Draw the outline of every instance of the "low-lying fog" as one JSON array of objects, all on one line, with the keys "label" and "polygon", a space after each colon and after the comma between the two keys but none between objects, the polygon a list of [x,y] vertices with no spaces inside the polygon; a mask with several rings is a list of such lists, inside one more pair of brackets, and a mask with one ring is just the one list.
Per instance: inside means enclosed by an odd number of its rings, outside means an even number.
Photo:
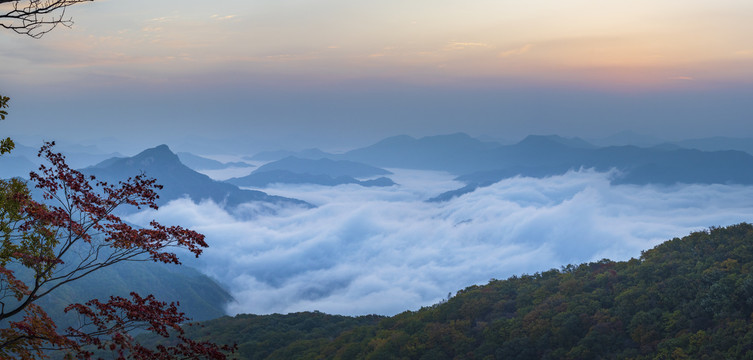
[{"label": "low-lying fog", "polygon": [[128,220],[142,225],[154,218],[166,224],[181,224],[205,234],[210,246],[198,260],[185,262],[214,277],[230,290],[236,301],[227,308],[229,313],[281,313],[318,310],[329,313],[353,315],[374,313],[389,315],[433,304],[465,287],[511,276],[601,259],[625,260],[670,238],[683,236],[692,231],[751,220],[753,205],[753,187],[729,185],[610,186],[610,174],[581,171],[544,179],[520,178],[509,179],[443,203],[428,203],[423,200],[462,186],[447,173],[391,169],[396,174],[390,177],[400,185],[387,188],[366,188],[354,185],[332,187],[285,185],[264,189],[267,193],[302,199],[319,206],[312,210],[281,209],[276,216],[264,215],[243,222],[212,203],[195,204],[189,200],[173,201],[156,212],[152,210],[129,216]]}]

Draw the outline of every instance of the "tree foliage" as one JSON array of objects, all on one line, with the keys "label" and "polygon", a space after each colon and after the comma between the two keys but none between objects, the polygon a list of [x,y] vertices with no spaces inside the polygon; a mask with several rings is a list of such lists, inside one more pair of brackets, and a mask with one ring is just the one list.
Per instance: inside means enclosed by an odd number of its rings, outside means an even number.
[{"label": "tree foliage", "polygon": [[[10,152],[13,149],[14,145],[13,141],[9,137],[4,139],[0,139],[0,155]],[[9,97],[0,94],[0,120],[5,120],[8,113],[4,109],[8,107]]]},{"label": "tree foliage", "polygon": [[[288,314],[256,315],[243,314],[232,317],[227,316],[202,323],[203,327],[192,327],[185,330],[191,338],[207,340],[223,343],[238,343],[238,348],[235,354],[239,359],[253,360],[270,359],[300,359],[317,355],[321,348],[329,343],[336,337],[344,332],[366,326],[374,326],[385,317],[373,315],[354,317],[335,315],[329,315],[317,311]],[[151,334],[138,337],[142,344],[158,344],[162,338]]]},{"label": "tree foliage", "polygon": [[[676,359],[753,359],[753,226],[744,223],[724,228],[715,228],[668,241],[643,253],[639,258],[621,262],[604,260],[500,280],[491,280],[488,285],[468,287],[446,301],[417,311],[409,311],[369,324],[346,328],[336,335],[330,333],[286,343],[273,342],[288,327],[286,319],[257,318],[255,322],[271,324],[264,330],[270,337],[263,337],[260,332],[238,332],[233,340],[243,344],[243,353],[268,355],[257,358],[336,359]],[[211,321],[203,331],[221,334],[237,327],[238,319],[223,318]],[[320,317],[311,328],[324,328],[343,319]],[[299,313],[288,316],[300,319]]]},{"label": "tree foliage", "polygon": [[73,23],[72,19],[65,16],[66,9],[70,6],[85,2],[90,2],[94,0],[0,0],[0,26],[18,33],[30,36],[34,38],[39,38],[48,32],[60,25],[70,27]]},{"label": "tree foliage", "polygon": [[[89,274],[124,261],[150,261],[181,264],[173,249],[182,248],[198,256],[207,245],[202,234],[177,226],[165,226],[153,221],[148,228],[134,228],[116,215],[116,210],[125,206],[156,208],[157,191],[162,187],[142,174],[115,184],[103,182],[68,167],[64,156],[53,151],[54,143],[46,143],[38,153],[49,163],[40,167],[40,173],[30,173],[31,191],[21,179],[0,180],[0,323],[0,358],[29,358],[42,357],[50,350],[64,351],[79,358],[88,359],[93,355],[92,349],[112,351],[120,358],[150,359],[197,358],[223,359],[231,347],[220,347],[212,343],[193,341],[184,335],[183,325],[188,319],[177,309],[177,304],[161,302],[150,295],[144,296],[134,293],[127,297],[111,297],[106,300],[93,299],[83,304],[71,304],[64,311],[78,314],[80,320],[77,326],[61,330],[37,302],[65,284],[78,280]],[[176,344],[149,349],[139,344],[130,333],[135,329],[143,329],[167,337],[169,328],[177,338]],[[32,193],[41,195],[41,200],[36,200]],[[4,108],[8,98],[2,98]]]}]

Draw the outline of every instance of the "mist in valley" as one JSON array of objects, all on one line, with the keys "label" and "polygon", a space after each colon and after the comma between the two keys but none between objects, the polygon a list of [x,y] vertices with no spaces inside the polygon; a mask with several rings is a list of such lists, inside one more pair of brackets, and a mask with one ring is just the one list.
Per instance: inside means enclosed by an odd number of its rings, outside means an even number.
[{"label": "mist in valley", "polygon": [[[461,186],[450,173],[390,168],[395,187],[366,188],[356,185],[325,186],[276,184],[263,190],[271,194],[304,200],[316,206],[312,209],[278,207],[276,214],[257,213],[252,203],[230,211],[209,200],[197,203],[185,198],[172,201],[156,211],[144,211],[127,217],[136,224],[145,224],[154,218],[161,222],[186,226],[205,234],[210,246],[199,259],[183,259],[223,284],[235,298],[227,307],[229,314],[244,313],[266,314],[316,310],[336,314],[393,314],[435,304],[467,286],[568,265],[604,259],[626,260],[664,241],[713,226],[723,226],[749,220],[753,201],[753,187],[740,185],[611,185],[616,172],[570,171],[563,175],[541,178],[513,177],[445,202],[433,203],[425,200]],[[212,175],[221,178],[229,176],[219,171]]]}]

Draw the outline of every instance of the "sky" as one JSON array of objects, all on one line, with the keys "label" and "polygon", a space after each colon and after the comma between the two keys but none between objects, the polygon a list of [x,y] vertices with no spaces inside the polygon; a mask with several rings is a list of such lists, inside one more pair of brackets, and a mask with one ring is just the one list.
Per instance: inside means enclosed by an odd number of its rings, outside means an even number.
[{"label": "sky", "polygon": [[[511,178],[442,203],[424,202],[439,193],[462,186],[448,173],[399,169],[390,169],[397,186],[369,188],[352,185],[330,187],[311,185],[277,185],[264,190],[271,193],[303,199],[317,206],[313,209],[279,209],[277,214],[239,217],[210,202],[195,203],[187,199],[173,201],[156,211],[150,210],[131,215],[126,220],[146,225],[154,218],[164,224],[187,226],[206,235],[210,245],[197,260],[188,254],[180,258],[185,264],[196,267],[226,287],[236,300],[227,307],[229,314],[245,313],[264,314],[319,310],[327,313],[353,315],[374,314],[390,315],[434,304],[471,285],[486,284],[491,278],[503,279],[601,259],[626,260],[667,240],[714,226],[724,226],[750,220],[753,203],[753,187],[732,185],[686,185],[662,186],[611,185],[609,180],[615,174],[582,171],[541,179]],[[254,212],[253,205],[243,210],[246,216]]]},{"label": "sky", "polygon": [[291,0],[265,1],[234,0],[196,1],[99,0],[67,9],[75,24],[71,29],[59,28],[37,41],[7,31],[0,33],[0,91],[11,98],[11,117],[0,125],[3,132],[21,140],[43,138],[97,144],[112,152],[131,145],[131,152],[165,142],[181,151],[202,147],[203,152],[250,152],[277,148],[342,150],[367,144],[398,133],[420,136],[461,132],[512,141],[530,134],[555,134],[596,138],[627,130],[672,140],[708,136],[753,136],[751,100],[753,96],[753,3],[746,0],[599,1],[595,0],[468,1],[424,0],[401,1]]}]

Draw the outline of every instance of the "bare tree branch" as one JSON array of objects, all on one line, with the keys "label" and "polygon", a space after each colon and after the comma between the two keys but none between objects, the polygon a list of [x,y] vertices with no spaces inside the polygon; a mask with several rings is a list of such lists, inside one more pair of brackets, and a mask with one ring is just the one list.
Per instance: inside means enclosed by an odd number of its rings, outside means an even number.
[{"label": "bare tree branch", "polygon": [[19,34],[27,35],[33,38],[39,38],[51,31],[59,25],[70,27],[73,23],[72,19],[66,16],[65,12],[67,7],[81,3],[95,1],[93,0],[0,0],[0,27],[12,30]]}]

